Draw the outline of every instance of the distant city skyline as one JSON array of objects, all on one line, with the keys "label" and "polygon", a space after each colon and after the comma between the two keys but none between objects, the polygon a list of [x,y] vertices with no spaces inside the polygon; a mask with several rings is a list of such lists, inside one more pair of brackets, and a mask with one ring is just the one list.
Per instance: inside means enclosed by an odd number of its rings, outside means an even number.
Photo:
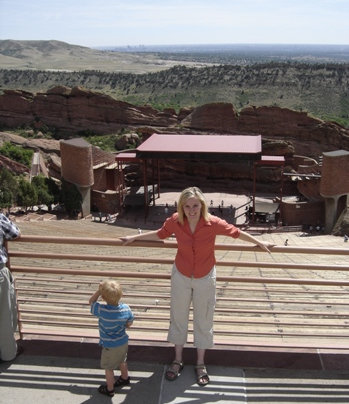
[{"label": "distant city skyline", "polygon": [[258,44],[349,44],[349,0],[214,0],[134,0],[127,2],[123,0],[106,0],[99,2],[88,0],[0,0],[0,39],[35,40],[59,40],[73,44],[91,47],[108,46],[170,45],[193,44],[232,44],[237,43]]}]

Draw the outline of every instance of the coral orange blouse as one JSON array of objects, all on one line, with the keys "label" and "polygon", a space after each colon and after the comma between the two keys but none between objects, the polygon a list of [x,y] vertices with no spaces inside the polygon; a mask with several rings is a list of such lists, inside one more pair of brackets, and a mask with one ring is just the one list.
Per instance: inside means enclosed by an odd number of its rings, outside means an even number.
[{"label": "coral orange blouse", "polygon": [[178,220],[178,213],[175,213],[165,221],[162,227],[158,230],[157,234],[160,239],[164,239],[174,234],[177,240],[178,248],[175,260],[175,264],[178,270],[184,275],[188,277],[200,278],[206,276],[214,266],[216,262],[214,251],[215,243],[215,239],[217,235],[226,235],[234,238],[238,238],[240,234],[240,230],[233,225],[228,223],[224,220],[216,216],[211,215],[208,223],[201,217],[197,225],[194,233],[191,232],[187,219],[182,226]]}]

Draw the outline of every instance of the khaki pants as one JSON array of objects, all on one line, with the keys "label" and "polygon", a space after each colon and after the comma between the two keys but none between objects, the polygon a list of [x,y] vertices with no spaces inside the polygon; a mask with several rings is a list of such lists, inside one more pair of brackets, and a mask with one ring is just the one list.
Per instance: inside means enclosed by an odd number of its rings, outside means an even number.
[{"label": "khaki pants", "polygon": [[17,312],[16,299],[13,279],[11,274],[7,267],[3,266],[0,270],[0,358],[5,361],[10,361],[16,357],[17,349],[16,341],[14,335],[17,325]]},{"label": "khaki pants", "polygon": [[201,349],[210,349],[213,345],[213,320],[216,298],[216,270],[214,266],[209,274],[202,278],[190,278],[181,274],[174,265],[172,270],[171,285],[171,302],[170,325],[168,336],[168,341],[176,345],[184,345],[187,341],[189,314],[191,301],[193,308],[194,347]]}]

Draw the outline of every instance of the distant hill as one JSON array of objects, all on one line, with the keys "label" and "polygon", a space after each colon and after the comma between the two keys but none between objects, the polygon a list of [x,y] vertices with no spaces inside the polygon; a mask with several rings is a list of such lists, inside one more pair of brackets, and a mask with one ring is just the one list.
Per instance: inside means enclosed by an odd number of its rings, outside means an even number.
[{"label": "distant hill", "polygon": [[[230,102],[239,110],[247,106],[278,106],[300,111],[305,111],[326,120],[334,120],[344,126],[349,126],[349,63],[337,63],[341,57],[349,54],[347,46],[314,47],[311,54],[311,48],[266,48],[263,55],[263,47],[246,49],[244,59],[239,64],[237,59],[232,59],[232,51],[214,50],[205,53],[203,49],[196,50],[191,53],[186,49],[172,54],[168,48],[165,52],[151,53],[141,49],[137,54],[130,48],[126,53],[97,50],[56,41],[8,41],[0,41],[0,89],[18,89],[34,92],[46,91],[54,86],[63,85],[70,87],[80,86],[107,94],[117,99],[139,105],[147,104],[159,109],[191,107],[214,102]],[[267,63],[262,61],[273,57],[278,58]],[[227,63],[218,63],[224,55]],[[242,48],[239,48],[239,58],[242,54]],[[324,57],[328,62],[319,62]]]},{"label": "distant hill", "polygon": [[73,53],[87,56],[93,53],[90,48],[80,46],[76,45],[72,45],[64,42],[54,40],[44,41],[40,41],[30,40],[26,41],[10,40],[2,40],[0,43],[1,54],[16,58],[35,57],[35,54],[41,57],[48,57],[54,54],[57,55],[58,53],[67,55]]},{"label": "distant hill", "polygon": [[[53,70],[66,71],[96,70],[109,72],[143,73],[157,71],[169,68],[179,63],[177,60],[164,60],[159,56],[154,53],[144,54],[125,52],[118,52],[94,49],[54,40],[46,41],[38,41],[0,40],[0,68],[7,69]],[[191,66],[197,66],[201,64],[190,61],[180,63]]]}]

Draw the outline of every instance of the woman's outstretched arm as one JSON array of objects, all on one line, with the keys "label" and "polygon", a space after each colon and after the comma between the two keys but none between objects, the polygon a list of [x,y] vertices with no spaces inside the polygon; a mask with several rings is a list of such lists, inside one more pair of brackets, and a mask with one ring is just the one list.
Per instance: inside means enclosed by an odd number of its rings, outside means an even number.
[{"label": "woman's outstretched arm", "polygon": [[240,231],[239,239],[258,245],[260,248],[269,253],[270,253],[270,248],[274,246],[276,244],[261,241],[249,234],[243,231]]},{"label": "woman's outstretched arm", "polygon": [[119,238],[123,241],[123,245],[126,245],[131,243],[134,241],[138,240],[157,241],[161,239],[157,236],[158,230],[154,230],[156,231],[151,231],[144,233],[133,235],[121,237]]}]

